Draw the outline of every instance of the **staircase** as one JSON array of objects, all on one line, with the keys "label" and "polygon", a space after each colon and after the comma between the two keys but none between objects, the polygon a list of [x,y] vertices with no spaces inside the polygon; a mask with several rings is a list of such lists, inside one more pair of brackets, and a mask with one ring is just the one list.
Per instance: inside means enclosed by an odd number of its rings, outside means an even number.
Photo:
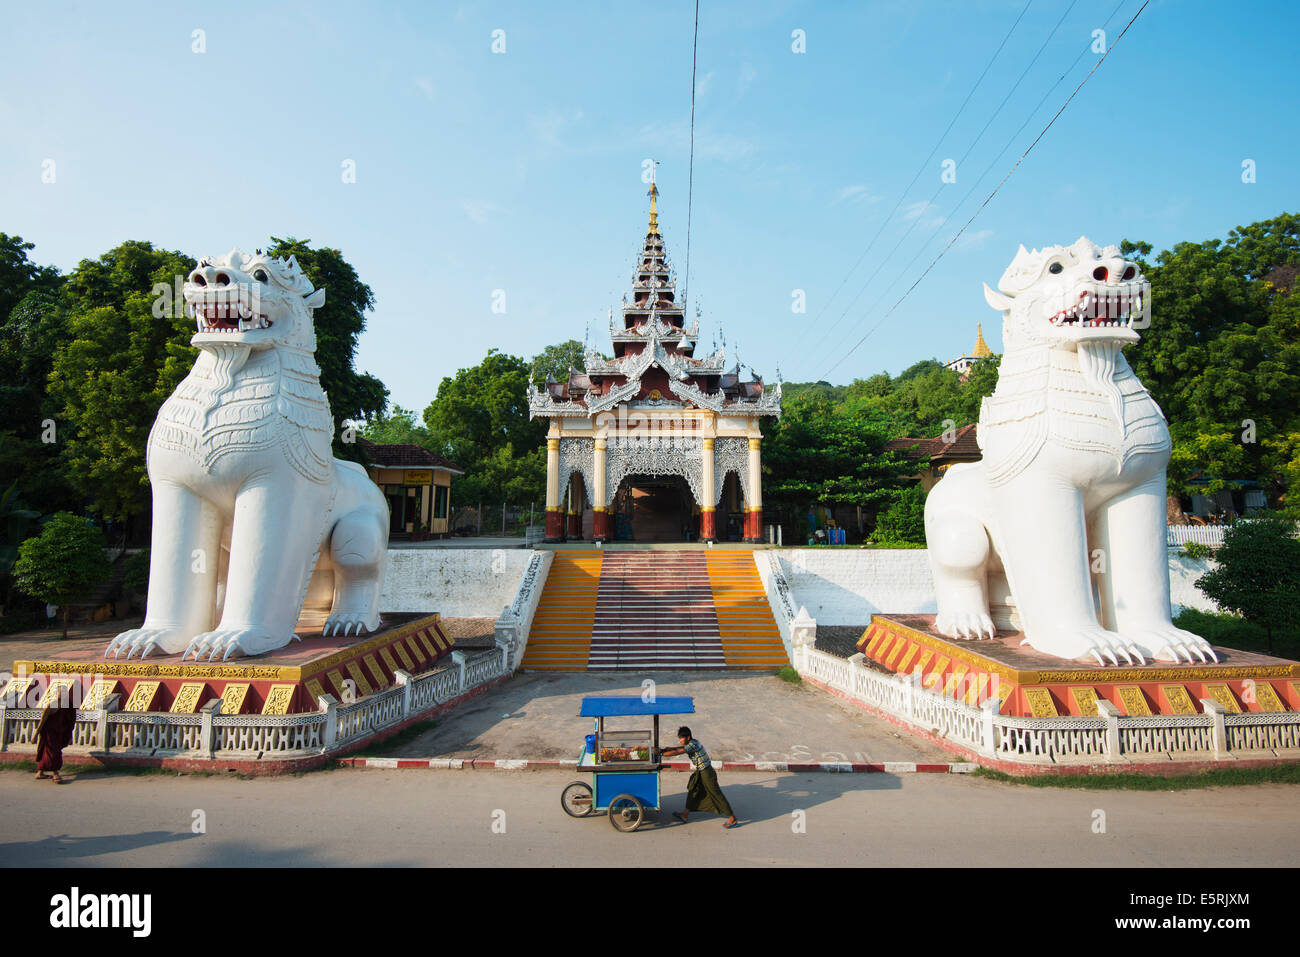
[{"label": "staircase", "polygon": [[535,670],[777,669],[789,663],[750,551],[708,552],[697,550],[609,550],[602,554],[557,552],[539,603],[521,668]]},{"label": "staircase", "polygon": [[533,621],[526,650],[520,668],[534,670],[586,670],[597,603],[597,589],[601,578],[602,554],[556,552]]}]

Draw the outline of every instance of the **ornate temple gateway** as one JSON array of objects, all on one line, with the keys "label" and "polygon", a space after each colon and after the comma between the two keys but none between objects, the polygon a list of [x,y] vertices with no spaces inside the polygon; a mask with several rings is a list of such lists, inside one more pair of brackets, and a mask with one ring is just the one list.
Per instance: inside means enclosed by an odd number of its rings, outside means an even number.
[{"label": "ornate temple gateway", "polygon": [[767,389],[760,377],[743,382],[737,358],[728,371],[725,344],[707,357],[695,357],[699,319],[686,326],[657,220],[657,187],[651,182],[648,232],[638,257],[631,299],[624,297],[620,322],[610,317],[613,359],[588,349],[583,372],[571,371],[567,383],[548,378],[543,389],[529,386],[530,415],[549,418],[547,469],[546,542],[583,539],[585,511],[591,511],[590,537],[593,541],[738,540],[757,542],[762,538],[761,450],[760,417],[780,415],[781,383]]}]

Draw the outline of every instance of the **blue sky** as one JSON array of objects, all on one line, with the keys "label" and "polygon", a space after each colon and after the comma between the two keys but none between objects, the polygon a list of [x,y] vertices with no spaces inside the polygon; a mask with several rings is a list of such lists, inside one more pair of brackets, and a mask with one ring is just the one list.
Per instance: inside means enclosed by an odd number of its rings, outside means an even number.
[{"label": "blue sky", "polygon": [[[443,378],[495,348],[527,357],[592,325],[592,345],[607,348],[606,310],[618,306],[646,225],[643,159],[660,159],[661,225],[680,278],[685,271],[692,3],[229,3],[9,4],[0,45],[0,229],[36,243],[34,258],[65,270],[130,238],[204,255],[291,235],[340,248],[377,295],[357,364],[386,381],[394,402],[422,411]],[[997,350],[1000,328],[979,284],[996,282],[1018,246],[1144,238],[1157,246],[1222,236],[1232,227],[1295,210],[1300,159],[1294,43],[1300,16],[1289,2],[1228,5],[1196,0],[1154,0],[1009,182],[903,304],[883,318],[1096,63],[1092,32],[1103,27],[1111,44],[1142,0],[962,2],[701,2],[689,299],[700,306],[705,349],[720,326],[743,362],[769,378],[843,381],[969,350],[978,320]],[[973,95],[970,91],[1023,10],[1023,16]],[[954,184],[940,181],[944,159],[960,159]],[[805,290],[808,311],[792,313],[793,291]],[[1243,160],[1255,160],[1256,183],[1242,183]],[[793,53],[792,31],[804,30],[806,53]],[[505,290],[505,314],[491,311],[496,289]],[[492,53],[493,31],[504,31],[505,53]],[[346,160],[355,162],[355,183],[341,181]],[[193,52],[195,29],[204,31],[205,53]],[[41,182],[52,159],[56,181]]]}]

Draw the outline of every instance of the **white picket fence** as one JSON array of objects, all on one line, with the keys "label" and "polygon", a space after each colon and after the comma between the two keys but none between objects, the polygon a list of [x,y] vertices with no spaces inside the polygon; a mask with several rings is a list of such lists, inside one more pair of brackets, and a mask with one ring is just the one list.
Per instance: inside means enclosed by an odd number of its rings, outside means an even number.
[{"label": "white picket fence", "polygon": [[1124,717],[1108,701],[1099,703],[1099,717],[1025,718],[999,715],[1000,701],[992,697],[979,707],[921,686],[918,676],[886,674],[864,666],[860,655],[846,660],[802,644],[794,649],[794,664],[800,674],[868,706],[900,719],[916,730],[932,734],[987,758],[1026,764],[1132,763],[1153,760],[1182,761],[1278,757],[1300,758],[1300,714],[1292,712],[1232,714],[1211,698],[1203,700],[1204,714]]},{"label": "white picket fence", "polygon": [[[386,728],[402,723],[509,672],[509,648],[498,644],[497,648],[470,656],[456,650],[448,666],[415,677],[399,669],[395,685],[353,703],[340,704],[330,695],[322,696],[317,712],[286,715],[219,715],[220,698],[208,703],[196,714],[118,712],[119,695],[112,695],[101,710],[78,710],[70,752],[131,756],[258,760],[293,759],[333,753]],[[7,708],[0,704],[0,750],[35,751],[35,736],[41,710],[29,708]]]},{"label": "white picket fence", "polygon": [[1190,542],[1216,547],[1223,544],[1226,526],[1198,526],[1194,525],[1180,526],[1167,526],[1167,545],[1171,547],[1180,546]]}]

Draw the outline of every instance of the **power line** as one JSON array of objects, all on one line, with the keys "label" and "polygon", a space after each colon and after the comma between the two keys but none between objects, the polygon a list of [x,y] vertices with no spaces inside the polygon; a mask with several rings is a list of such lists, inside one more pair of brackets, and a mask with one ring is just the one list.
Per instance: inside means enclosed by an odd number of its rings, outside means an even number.
[{"label": "power line", "polygon": [[696,0],[693,43],[691,89],[690,144],[690,155],[688,167],[688,224],[687,229],[685,275],[683,286],[682,304],[684,315],[683,322],[685,322],[685,312],[689,287],[691,223],[693,195],[693,156],[696,80],[696,59],[698,36],[699,0]]},{"label": "power line", "polygon": [[821,309],[808,324],[808,330],[815,325],[869,253],[890,221],[901,206],[905,198],[927,167],[960,116],[1029,8],[1034,0],[1027,0],[1025,7],[1012,25],[958,109],[926,158],[921,163],[909,184],[900,195],[898,200],[862,253]]},{"label": "power line", "polygon": [[1033,149],[1064,111],[1117,45],[1119,41],[1149,4],[1150,0],[1144,0],[1143,4],[1090,71],[1083,79],[1048,123],[1029,145],[1018,160],[960,229],[908,289],[858,342],[840,357],[821,379],[826,379],[841,364],[854,353],[879,325],[884,322],[924,279],[1006,183]]},{"label": "power line", "polygon": [[[927,202],[907,230],[864,283],[857,293],[812,350],[814,354],[818,353],[887,263],[906,241],[920,221],[921,212],[933,205],[945,186],[941,184]],[[964,167],[965,162],[1006,104],[1023,82],[1078,1],[1073,1],[1058,20],[1029,63],[956,164],[957,168]],[[1086,46],[1071,65],[1048,91],[1029,114],[1025,121],[990,164],[989,169],[1007,150],[1050,94],[1090,47]],[[885,290],[886,294],[909,269],[922,252],[930,243],[952,216],[942,219],[935,230]],[[987,173],[987,168],[953,210],[961,208]],[[1103,26],[1107,26],[1124,0],[1120,0]]]}]

